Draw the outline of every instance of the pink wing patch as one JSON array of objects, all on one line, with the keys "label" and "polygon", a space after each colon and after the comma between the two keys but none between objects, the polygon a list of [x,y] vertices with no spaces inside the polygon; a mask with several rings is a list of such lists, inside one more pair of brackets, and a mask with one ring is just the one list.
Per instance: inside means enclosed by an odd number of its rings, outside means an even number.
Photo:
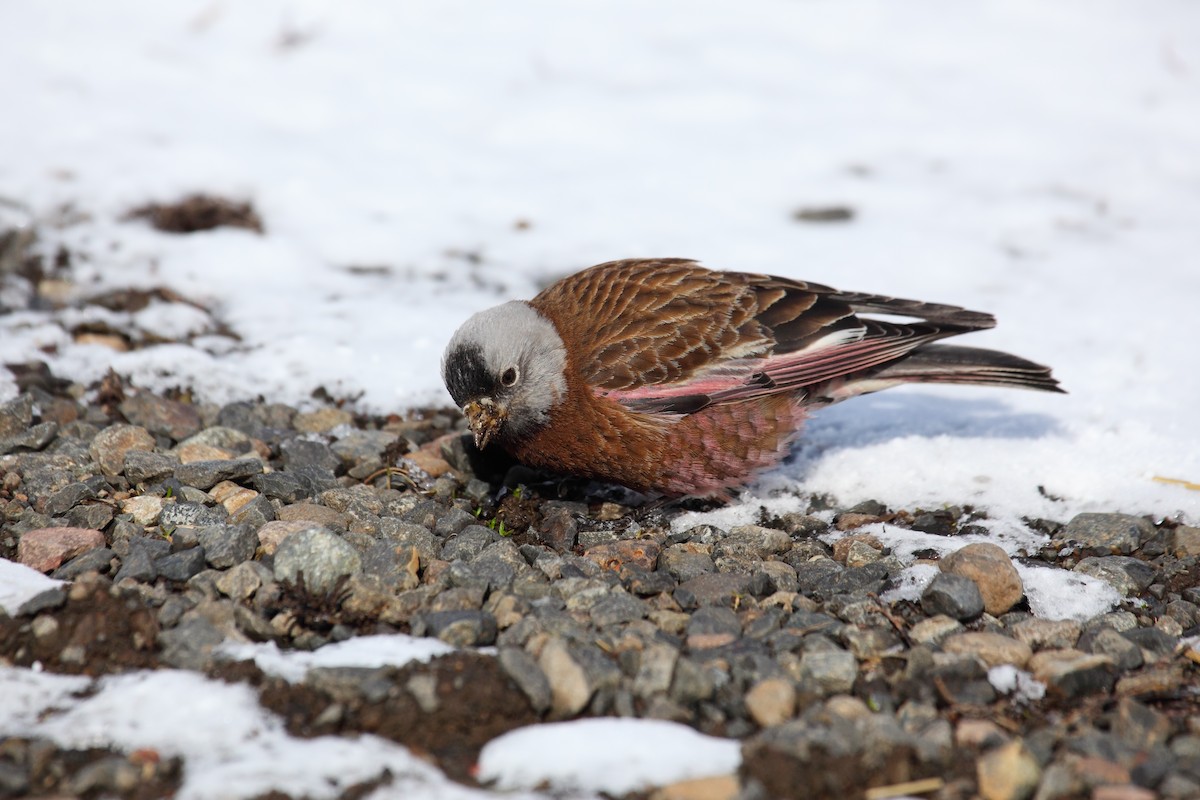
[{"label": "pink wing patch", "polygon": [[690,380],[670,384],[644,385],[629,390],[597,391],[597,395],[617,401],[631,410],[649,413],[689,414],[713,404],[733,402],[785,392],[791,392],[853,374],[894,361],[934,337],[926,335],[911,335],[900,337],[874,337],[762,358],[752,358],[730,361],[702,372]]}]

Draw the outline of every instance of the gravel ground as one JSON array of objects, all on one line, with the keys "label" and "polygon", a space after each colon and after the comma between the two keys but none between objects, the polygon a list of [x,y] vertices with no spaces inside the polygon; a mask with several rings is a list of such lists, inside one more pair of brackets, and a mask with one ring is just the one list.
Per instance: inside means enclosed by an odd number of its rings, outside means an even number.
[{"label": "gravel ground", "polygon": [[[889,509],[874,503],[831,509],[817,497],[809,513],[761,518],[756,526],[672,528],[672,519],[691,504],[636,506],[623,491],[558,480],[474,451],[455,412],[435,410],[385,418],[356,415],[332,403],[311,413],[254,401],[218,407],[134,390],[113,374],[97,387],[71,386],[36,364],[17,367],[23,394],[0,408],[0,555],[75,583],[35,597],[10,618],[0,613],[0,662],[88,676],[170,665],[252,685],[295,735],[372,732],[415,748],[466,784],[481,745],[506,730],[540,721],[613,714],[674,720],[743,742],[744,768],[721,797],[859,797],[870,788],[918,781],[909,791],[932,798],[1200,798],[1200,651],[1186,638],[1200,634],[1200,529],[1113,513],[1030,522],[1052,536],[1050,545],[1019,560],[1101,577],[1125,596],[1118,609],[1085,621],[1050,621],[1031,615],[1013,561],[997,546],[975,543],[938,562],[941,571],[918,601],[882,601],[903,566],[875,537],[853,531],[879,521],[950,537],[969,532],[982,515],[969,509]],[[137,753],[63,751],[47,741],[8,740],[0,744],[0,796],[47,794],[161,797],[179,785],[180,764]],[[310,649],[360,633],[406,632],[454,643],[461,652],[404,668],[323,670],[297,685],[212,655],[219,641],[273,641],[283,648]],[[818,538],[834,530],[848,533],[831,547]]]}]

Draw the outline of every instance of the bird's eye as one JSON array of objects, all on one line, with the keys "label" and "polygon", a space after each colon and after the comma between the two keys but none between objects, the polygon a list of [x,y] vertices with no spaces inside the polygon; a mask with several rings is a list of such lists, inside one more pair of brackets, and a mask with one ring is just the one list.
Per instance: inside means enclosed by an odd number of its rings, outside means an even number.
[{"label": "bird's eye", "polygon": [[509,387],[513,386],[517,382],[518,376],[518,370],[514,367],[509,367],[501,374],[501,382],[504,386]]}]

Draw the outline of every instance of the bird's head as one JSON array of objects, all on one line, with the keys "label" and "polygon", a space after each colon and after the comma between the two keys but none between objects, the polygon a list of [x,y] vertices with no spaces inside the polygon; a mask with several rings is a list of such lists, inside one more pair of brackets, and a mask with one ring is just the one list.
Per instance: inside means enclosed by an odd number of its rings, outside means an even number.
[{"label": "bird's head", "polygon": [[562,340],[552,323],[523,301],[513,301],[476,314],[467,320],[453,335],[443,356],[442,375],[447,389],[466,415],[477,446],[482,449],[492,442],[506,444],[530,435],[550,422],[550,413],[566,393],[566,351]]}]

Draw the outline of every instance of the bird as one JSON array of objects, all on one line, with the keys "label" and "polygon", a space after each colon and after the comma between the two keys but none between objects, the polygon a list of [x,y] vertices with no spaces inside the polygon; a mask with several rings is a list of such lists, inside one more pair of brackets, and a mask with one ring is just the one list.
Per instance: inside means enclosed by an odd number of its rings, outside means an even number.
[{"label": "bird", "polygon": [[728,500],[758,474],[786,457],[811,411],[848,398],[910,383],[971,384],[1063,392],[1049,368],[1001,351],[938,343],[945,338],[994,327],[994,316],[956,306],[839,290],[821,284],[763,274],[711,270],[685,258],[641,258],[605,262],[562,278],[527,301],[513,300],[472,315],[451,336],[441,362],[444,386],[465,415],[477,449],[498,446],[525,465],[669,498],[692,497]]}]

